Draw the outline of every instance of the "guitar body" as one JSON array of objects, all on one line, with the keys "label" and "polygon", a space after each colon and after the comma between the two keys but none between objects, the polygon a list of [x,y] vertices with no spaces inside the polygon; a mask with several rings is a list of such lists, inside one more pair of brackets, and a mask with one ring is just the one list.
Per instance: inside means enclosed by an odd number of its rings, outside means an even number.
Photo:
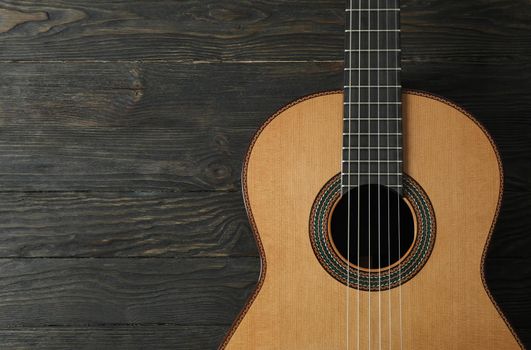
[{"label": "guitar body", "polygon": [[262,257],[262,270],[258,286],[221,346],[229,350],[272,349],[304,350],[347,349],[480,350],[521,349],[520,344],[492,299],[484,281],[483,265],[485,252],[499,208],[502,189],[502,172],[499,157],[490,137],[470,115],[448,102],[423,93],[409,92],[403,95],[404,172],[420,186],[429,198],[436,225],[432,250],[423,267],[409,280],[398,287],[379,292],[346,287],[325,270],[317,257],[310,239],[310,222],[315,200],[327,182],[341,172],[343,93],[326,93],[308,97],[289,106],[270,118],[253,140],[246,159],[243,176],[243,188],[248,212]]}]

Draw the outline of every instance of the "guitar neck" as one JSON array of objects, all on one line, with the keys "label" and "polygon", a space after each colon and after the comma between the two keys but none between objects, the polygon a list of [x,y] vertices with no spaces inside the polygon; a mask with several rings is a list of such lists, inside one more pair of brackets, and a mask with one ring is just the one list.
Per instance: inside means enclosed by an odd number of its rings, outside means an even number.
[{"label": "guitar neck", "polygon": [[400,9],[398,0],[347,0],[345,33],[344,124],[343,151],[342,182],[344,192],[351,188],[367,184],[379,184],[389,186],[401,194],[402,188],[402,132],[400,58]]}]

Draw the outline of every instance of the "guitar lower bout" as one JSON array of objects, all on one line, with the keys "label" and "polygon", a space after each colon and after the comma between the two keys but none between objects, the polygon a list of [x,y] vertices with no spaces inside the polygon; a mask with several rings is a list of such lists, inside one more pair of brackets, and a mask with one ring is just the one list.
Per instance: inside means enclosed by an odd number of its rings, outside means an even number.
[{"label": "guitar lower bout", "polygon": [[[410,246],[394,257],[388,253],[388,264],[368,262],[369,269],[360,262],[346,259],[331,247],[327,225],[331,206],[324,205],[327,187],[337,196],[337,174],[342,171],[343,92],[329,92],[306,97],[284,108],[266,121],[253,140],[244,163],[243,188],[245,202],[262,260],[262,271],[256,289],[219,348],[232,350],[269,349],[440,349],[478,350],[521,349],[521,344],[492,298],[485,282],[484,273],[485,254],[499,209],[503,183],[500,159],[491,138],[475,119],[460,108],[443,99],[419,92],[408,92],[403,95],[403,172],[409,176],[404,181],[404,195],[413,214],[414,228]],[[407,280],[396,273],[397,260],[402,268],[410,266],[412,270]],[[345,267],[350,281],[346,284]]]}]

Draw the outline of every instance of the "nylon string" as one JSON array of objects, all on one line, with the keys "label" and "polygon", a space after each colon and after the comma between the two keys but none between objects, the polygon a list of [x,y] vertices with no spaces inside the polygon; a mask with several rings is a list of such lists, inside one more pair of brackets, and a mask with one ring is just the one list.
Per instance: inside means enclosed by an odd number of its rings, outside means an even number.
[{"label": "nylon string", "polygon": [[[368,349],[371,349],[371,276],[371,261],[370,257],[371,247],[371,223],[370,219],[371,215],[371,201],[370,172],[368,170],[367,174],[369,180],[368,193],[368,254],[368,281],[369,279],[368,288],[368,337],[367,335],[368,343]],[[371,131],[371,120],[372,122],[371,113],[371,69],[370,71],[371,63],[370,55],[371,49],[371,41],[370,43],[371,34],[370,30],[371,26],[371,11],[370,0],[368,0],[368,27],[367,31],[368,35],[368,82],[367,87],[368,85],[368,131]],[[370,168],[371,158],[370,146],[371,142],[371,137],[370,132],[368,134],[368,163]]]},{"label": "nylon string", "polygon": [[[346,344],[347,350],[349,350],[350,318],[349,316],[350,312],[350,189],[351,185],[350,178],[352,172],[351,169],[351,137],[352,107],[352,69],[349,69],[349,85],[348,89],[349,93],[348,100],[348,121],[347,119],[348,127],[348,158],[347,193],[347,277],[346,300]],[[350,16],[349,35],[349,55],[348,53],[349,59],[348,68],[352,68],[352,31],[353,27],[352,18],[353,16],[352,11],[349,11]],[[352,10],[353,8],[352,0],[350,0],[350,4],[349,9]]]},{"label": "nylon string", "polygon": [[[391,274],[389,271],[389,279],[388,283],[389,287],[388,314],[388,323],[389,349],[392,349],[392,301],[391,297],[392,293],[390,288],[391,284]],[[390,217],[390,191],[388,188],[387,195],[387,228],[388,250],[388,266],[391,266],[391,243],[390,232],[391,226]],[[387,183],[391,185],[390,172],[390,145],[388,141],[387,148]],[[389,11],[386,11],[386,41],[387,49],[390,48],[389,41]],[[390,69],[387,69],[386,74],[386,99],[389,103],[389,88],[390,84],[389,73]],[[389,120],[390,115],[389,110],[389,104],[386,105],[386,115],[388,119],[386,122],[388,127],[390,125]],[[391,67],[389,63],[389,50],[386,50],[386,60],[387,68]],[[387,6],[390,10],[391,6],[389,0],[386,0]]]},{"label": "nylon string", "polygon": [[[381,350],[382,337],[381,318],[381,247],[381,223],[380,212],[381,214],[380,205],[380,133],[380,107],[378,104],[377,109],[377,166],[377,173],[378,195],[378,216],[377,214],[378,226],[377,228],[378,232],[378,328],[378,336],[379,340],[378,347]],[[377,55],[377,67],[376,71],[377,79],[377,101],[380,102],[380,41],[379,43],[380,35],[380,31],[378,31],[376,40],[377,42],[377,47],[376,51]],[[377,0],[377,9],[376,13],[377,19],[377,30],[380,30],[380,24],[379,1]]]},{"label": "nylon string", "polygon": [[[399,293],[399,317],[400,339],[400,350],[404,349],[403,348],[403,338],[402,315],[402,307],[401,268],[401,262],[399,259],[398,269],[399,267],[399,276],[398,280],[399,286],[398,285]],[[400,211],[400,196],[397,196],[398,200],[397,207],[397,216],[398,252],[400,258],[401,248],[401,234]],[[400,136],[398,131],[400,130],[400,122],[398,116],[400,112],[401,105],[398,105],[397,112],[397,117],[396,121],[397,127],[397,147],[400,143]],[[401,27],[400,26],[399,18],[400,12],[395,10],[395,23],[397,28]],[[396,88],[395,93],[396,101],[401,101],[401,97],[399,94],[400,88]],[[396,51],[396,65],[398,66],[400,62],[400,51]],[[398,31],[395,37],[395,47],[397,50],[399,46],[398,35]],[[398,70],[395,70],[396,85],[399,85],[398,74]],[[400,184],[400,178],[399,171],[397,171],[397,183]],[[402,150],[398,149],[399,155]],[[399,4],[397,0],[397,6]]]},{"label": "nylon string", "polygon": [[[380,72],[381,68],[380,31],[385,32],[386,52],[385,64],[383,67],[385,71],[386,122],[389,127],[390,110],[389,89],[394,86],[397,105],[396,115],[392,115],[396,121],[396,133],[388,133],[396,135],[397,147],[397,152],[401,153],[400,142],[400,103],[399,68],[391,66],[389,59],[390,44],[389,35],[390,30],[388,10],[385,14],[385,30],[380,30],[379,1],[376,8],[377,17],[376,54],[376,69],[371,68],[371,6],[368,0],[367,15],[368,34],[367,57],[367,68],[361,67],[362,0],[360,0],[358,15],[358,111],[357,116],[358,120],[357,145],[358,150],[357,167],[358,186],[357,197],[358,206],[357,227],[357,284],[360,285],[360,214],[361,202],[360,197],[361,175],[361,103],[365,104],[361,99],[361,70],[368,70],[367,95],[368,146],[367,174],[368,178],[368,250],[369,254],[368,267],[368,333],[367,338],[369,350],[371,349],[371,317],[371,266],[373,262],[371,258],[371,175],[371,142],[373,134],[371,130],[372,122],[371,112],[372,104],[372,69],[377,74],[375,87],[377,88],[377,100],[379,105],[381,95]],[[347,249],[346,340],[347,350],[350,349],[350,269],[351,187],[352,161],[351,156],[352,142],[351,138],[352,106],[352,55],[353,9],[353,0],[350,0],[349,17],[350,28],[349,33],[349,57],[348,134],[349,138],[347,150],[348,154],[347,207]],[[382,313],[381,290],[381,238],[381,175],[381,136],[380,132],[381,110],[377,105],[377,130],[374,134],[377,138],[377,168],[376,172],[378,189],[377,217],[378,248],[378,349],[382,350]],[[400,259],[398,265],[399,321],[400,350],[403,349],[402,300],[401,276],[402,270]],[[387,266],[391,265],[391,214],[390,193],[388,189],[387,198],[387,223],[388,257]],[[388,319],[389,349],[392,349],[392,303],[391,290],[389,290],[388,301]],[[398,258],[401,254],[400,194],[397,198],[397,216]],[[386,154],[386,172],[387,184],[391,187],[390,146],[390,139],[387,139]],[[399,12],[397,7],[395,17],[397,29],[395,36],[395,61],[398,66],[400,55],[398,38]],[[360,318],[361,314],[360,305],[360,294],[358,290],[357,297],[357,349],[360,349]],[[397,188],[401,188],[400,167],[400,160],[397,159],[396,166]],[[390,84],[390,70],[395,70],[395,84]],[[386,0],[387,10],[391,9],[392,2]],[[389,287],[391,284],[391,275],[389,274]]]}]

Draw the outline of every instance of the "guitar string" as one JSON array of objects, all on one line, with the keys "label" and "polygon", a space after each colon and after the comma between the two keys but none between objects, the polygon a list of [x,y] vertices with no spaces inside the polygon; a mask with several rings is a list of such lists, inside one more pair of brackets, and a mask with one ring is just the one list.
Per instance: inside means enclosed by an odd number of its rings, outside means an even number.
[{"label": "guitar string", "polygon": [[[402,300],[401,261],[399,260],[398,268],[399,272],[398,285],[399,293],[399,318],[400,350],[403,350],[403,337],[402,314]],[[397,198],[397,224],[398,246],[399,258],[401,255],[401,233],[400,210],[400,194]],[[400,142],[400,137],[399,133],[402,133],[399,117],[401,112],[401,105],[399,105],[397,109],[397,116],[396,120],[397,128],[397,147]],[[399,0],[396,0],[396,5],[397,9],[395,16],[395,27],[400,30],[400,5]],[[395,90],[395,95],[396,101],[401,101],[401,91],[400,87]],[[399,51],[395,51],[396,66],[397,65],[401,64]],[[399,74],[398,70],[395,70],[395,78],[397,87],[402,84],[399,81]],[[398,49],[399,45],[399,31],[395,37],[395,48]],[[400,176],[401,171],[397,171],[397,184],[402,184]],[[396,153],[401,154],[400,149]]]},{"label": "guitar string", "polygon": [[[360,349],[360,332],[361,324],[360,301],[360,294],[359,290],[360,282],[360,216],[361,218],[360,207],[361,202],[360,198],[361,174],[360,168],[361,162],[360,163],[361,150],[360,146],[361,142],[361,136],[359,135],[361,130],[361,103],[359,103],[361,100],[361,69],[358,69],[358,185],[358,189],[357,193],[358,201],[358,206],[357,227],[356,231],[357,243],[356,247],[357,253],[357,268],[358,278],[357,305],[358,316],[357,323],[357,349]],[[361,68],[361,47],[361,0],[358,0],[358,49],[358,68]]]},{"label": "guitar string", "polygon": [[[360,210],[361,202],[360,198],[361,176],[360,168],[361,162],[361,149],[360,145],[362,136],[358,135],[358,140],[357,146],[358,155],[357,159],[358,161],[357,201],[357,282],[358,286],[357,297],[357,349],[360,349],[360,326],[361,322],[360,305],[360,293],[359,289],[360,285],[360,219],[361,215]],[[358,37],[358,68],[361,68],[361,32],[362,21],[361,0],[358,0],[358,5],[359,9],[358,14],[358,30],[359,28]],[[359,103],[361,100],[361,69],[358,69],[358,134],[361,132],[361,104]]]},{"label": "guitar string", "polygon": [[[368,291],[367,295],[368,299],[368,349],[371,350],[371,233],[371,197],[370,174],[367,178],[368,188],[368,242]],[[367,14],[368,20],[368,29],[367,27],[368,38],[367,42],[368,49],[367,53],[368,61],[368,101],[368,110],[367,114],[368,122],[368,131],[371,131],[371,120],[372,122],[371,113],[371,69],[370,71],[371,63],[370,53],[371,51],[371,34],[370,30],[371,26],[371,9],[370,0],[368,0],[367,6],[368,8]],[[368,145],[369,149],[368,154],[368,164],[371,164],[371,153],[370,151],[371,137],[369,132],[368,141]]]},{"label": "guitar string", "polygon": [[[349,346],[350,340],[349,336],[350,330],[350,267],[350,187],[351,183],[350,179],[351,169],[351,130],[352,108],[352,69],[349,69],[349,80],[348,89],[349,93],[348,98],[349,103],[348,106],[348,121],[347,119],[348,127],[348,157],[347,193],[347,277],[346,300],[346,344],[347,350],[349,350]],[[352,38],[352,31],[353,27],[352,20],[353,15],[351,10],[349,11],[350,15],[349,36],[349,49],[351,48]],[[352,68],[352,50],[349,50],[348,56],[349,56],[348,64],[349,68]],[[349,8],[352,10],[353,0],[350,0],[350,4]]]},{"label": "guitar string", "polygon": [[[388,284],[389,291],[388,296],[388,337],[389,349],[392,350],[392,303],[391,294],[392,296],[391,287],[391,274],[389,270],[388,277],[389,277]],[[387,226],[388,252],[387,250],[388,258],[388,266],[391,266],[391,240],[390,231],[391,227],[390,204],[390,187],[387,190]],[[391,27],[389,21],[389,11],[385,11],[386,21],[386,37],[385,42],[388,49],[390,48],[389,37],[389,30]],[[387,182],[389,186],[391,184],[390,169],[390,162],[389,139],[388,137],[387,152]],[[390,73],[389,73],[391,66],[389,61],[389,49],[386,53],[386,64],[387,68],[385,85],[388,86],[390,85],[389,79]],[[386,117],[389,118],[390,114],[390,108],[388,103],[386,109]],[[387,9],[391,9],[392,5],[389,0],[386,0]],[[386,88],[386,99],[389,103],[389,88]],[[386,124],[387,128],[390,124],[387,119]]]},{"label": "guitar string", "polygon": [[[380,110],[380,106],[377,106],[377,159],[378,161],[376,165],[377,166],[378,204],[377,218],[378,246],[378,328],[378,340],[379,338],[378,347],[381,350],[382,336],[382,328],[381,323],[382,319],[381,310],[381,213],[380,206],[381,202],[380,175]],[[380,102],[380,40],[380,31],[377,31],[376,45],[377,45],[376,53],[377,65],[376,73],[377,77],[377,101]],[[380,30],[380,13],[379,0],[376,0],[377,12],[376,10],[377,24],[376,28]]]}]

